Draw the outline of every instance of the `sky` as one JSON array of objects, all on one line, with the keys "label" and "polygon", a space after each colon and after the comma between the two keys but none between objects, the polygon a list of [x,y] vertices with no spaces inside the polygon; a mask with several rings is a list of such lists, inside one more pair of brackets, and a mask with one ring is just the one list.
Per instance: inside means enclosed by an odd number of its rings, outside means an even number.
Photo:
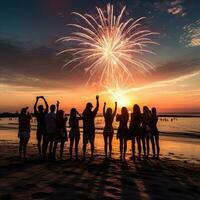
[{"label": "sky", "polygon": [[117,0],[113,1],[99,0],[36,0],[32,1],[22,0],[4,0],[0,2],[0,90],[1,94],[0,101],[0,112],[13,112],[17,111],[24,106],[28,106],[32,109],[36,96],[45,96],[49,103],[55,103],[58,99],[61,103],[61,107],[67,111],[72,107],[76,107],[81,111],[84,107],[86,102],[91,101],[95,103],[95,95],[100,93],[100,100],[101,106],[105,100],[112,108],[116,99],[102,89],[96,88],[91,85],[85,85],[88,76],[83,67],[73,71],[66,67],[63,70],[62,67],[68,57],[64,55],[57,56],[56,54],[67,46],[55,41],[59,38],[70,34],[72,31],[67,24],[72,23],[77,19],[70,14],[73,12],[96,14],[96,6],[104,9],[108,3],[113,4],[117,15],[124,5],[126,6],[125,19],[130,18],[137,19],[145,15],[144,25],[152,31],[160,33],[152,38],[160,45],[155,45],[151,47],[156,55],[144,55],[154,64],[155,68],[150,74],[140,75],[135,74],[136,78],[134,82],[122,87],[119,93],[127,102],[127,106],[131,109],[133,104],[137,103],[141,106],[146,105],[150,107],[156,106],[160,112],[200,112],[200,12],[200,0]]}]

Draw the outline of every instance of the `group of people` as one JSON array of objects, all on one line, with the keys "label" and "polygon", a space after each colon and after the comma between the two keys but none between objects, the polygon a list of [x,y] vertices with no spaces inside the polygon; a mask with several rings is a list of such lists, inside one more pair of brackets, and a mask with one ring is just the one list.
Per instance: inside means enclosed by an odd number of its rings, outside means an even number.
[{"label": "group of people", "polygon": [[[64,145],[66,141],[70,140],[69,156],[71,160],[73,157],[73,148],[75,145],[75,157],[78,161],[78,149],[80,137],[79,122],[81,119],[83,122],[83,160],[85,160],[87,144],[90,143],[91,149],[91,159],[95,158],[94,157],[95,125],[95,118],[99,109],[99,96],[96,96],[96,107],[93,109],[92,103],[88,102],[82,114],[79,113],[75,107],[70,110],[69,123],[70,130],[68,135],[66,125],[68,119],[65,115],[65,112],[59,108],[59,100],[56,105],[50,105],[50,111],[46,99],[42,96],[38,96],[34,106],[34,115],[37,120],[37,132],[36,130],[38,152],[41,157],[47,158],[47,151],[49,147],[48,157],[52,159],[56,159],[56,153],[58,144],[60,144],[60,159],[63,159],[63,155]],[[132,159],[135,159],[135,147],[137,142],[138,152],[138,159],[141,159],[141,153],[143,149],[144,159],[149,158],[150,148],[150,142],[152,146],[152,158],[159,158],[160,149],[159,144],[159,133],[157,127],[157,122],[158,120],[156,108],[152,108],[152,111],[146,106],[143,107],[143,112],[142,114],[140,108],[136,103],[133,107],[130,120],[128,111],[126,107],[121,107],[121,114],[117,114],[117,103],[116,101],[114,111],[109,106],[106,110],[106,103],[104,103],[103,110],[103,116],[105,121],[105,125],[103,131],[105,158],[111,158],[112,154],[112,141],[114,133],[113,122],[116,116],[116,121],[120,123],[117,132],[117,139],[119,139],[120,147],[120,159],[125,161],[127,148],[127,141],[131,140],[132,146]],[[28,111],[28,107],[22,109],[19,118],[19,128],[18,137],[20,138],[19,147],[19,153],[20,157],[26,157],[26,148],[30,137],[31,125],[30,126],[31,119],[31,115]],[[45,109],[43,105],[38,105],[39,98],[45,102]],[[108,153],[108,148],[109,150],[109,156]]]}]

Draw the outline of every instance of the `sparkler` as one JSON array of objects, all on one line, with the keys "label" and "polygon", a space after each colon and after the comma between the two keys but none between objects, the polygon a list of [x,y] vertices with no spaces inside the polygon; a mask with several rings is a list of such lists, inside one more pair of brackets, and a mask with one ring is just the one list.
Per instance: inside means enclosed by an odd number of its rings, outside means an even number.
[{"label": "sparkler", "polygon": [[69,53],[73,56],[71,60],[67,60],[63,67],[69,67],[73,70],[79,67],[84,67],[85,71],[90,74],[87,83],[91,82],[107,87],[116,83],[125,82],[134,79],[134,75],[138,73],[147,73],[155,67],[143,57],[143,53],[154,53],[146,47],[151,44],[158,44],[151,40],[150,36],[157,34],[157,33],[151,31],[141,25],[141,21],[146,17],[142,17],[136,20],[130,18],[127,20],[123,21],[123,17],[126,7],[123,8],[118,16],[115,15],[113,5],[107,4],[107,10],[105,11],[97,7],[97,17],[87,13],[86,14],[82,14],[75,12],[71,13],[80,19],[80,23],[68,24],[68,25],[76,29],[68,36],[60,38],[58,41],[66,42],[68,44],[68,48],[67,48],[57,54]]}]

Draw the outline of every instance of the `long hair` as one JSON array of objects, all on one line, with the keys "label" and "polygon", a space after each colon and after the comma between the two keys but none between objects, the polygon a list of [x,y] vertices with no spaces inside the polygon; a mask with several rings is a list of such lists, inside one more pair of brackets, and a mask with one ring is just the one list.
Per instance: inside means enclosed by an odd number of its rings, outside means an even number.
[{"label": "long hair", "polygon": [[72,108],[70,111],[69,125],[71,126],[76,119],[76,112],[77,114],[76,108]]},{"label": "long hair", "polygon": [[133,108],[133,112],[136,116],[140,116],[141,115],[141,111],[139,105],[137,104],[135,104]]},{"label": "long hair", "polygon": [[121,116],[127,119],[129,118],[129,116],[128,111],[126,107],[122,107],[121,112]]}]

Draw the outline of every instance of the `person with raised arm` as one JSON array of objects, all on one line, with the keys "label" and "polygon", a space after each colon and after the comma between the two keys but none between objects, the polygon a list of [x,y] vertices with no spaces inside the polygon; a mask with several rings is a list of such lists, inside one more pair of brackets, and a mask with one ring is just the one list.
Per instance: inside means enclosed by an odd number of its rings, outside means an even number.
[{"label": "person with raised arm", "polygon": [[140,161],[141,157],[141,128],[142,118],[140,109],[139,105],[135,104],[133,107],[133,113],[131,113],[131,119],[129,127],[130,132],[132,136],[132,159],[135,160],[135,140],[136,138],[138,149],[138,158]]},{"label": "person with raised arm", "polygon": [[27,112],[28,108],[27,106],[26,108],[22,108],[21,111],[20,115],[19,116],[19,121],[18,136],[20,140],[19,143],[19,153],[20,159],[22,156],[22,151],[23,153],[23,157],[25,160],[26,156],[26,151],[28,142],[30,138],[31,124],[30,125],[31,116],[29,112]]},{"label": "person with raised arm", "polygon": [[91,159],[93,160],[94,149],[95,131],[95,118],[97,113],[99,109],[99,97],[97,94],[96,99],[96,106],[94,110],[92,111],[93,106],[92,103],[88,102],[86,105],[85,111],[84,109],[82,116],[83,118],[83,160],[85,159],[86,149],[87,143],[90,142],[91,148]]},{"label": "person with raised arm", "polygon": [[117,108],[117,102],[115,102],[115,108],[113,113],[112,108],[108,107],[106,111],[106,103],[104,103],[103,112],[103,114],[105,122],[105,126],[103,131],[104,143],[105,158],[107,158],[107,147],[109,142],[109,158],[111,158],[112,152],[112,141],[114,133],[114,130],[112,125],[113,123],[114,118],[116,114]]},{"label": "person with raised arm", "polygon": [[117,132],[117,139],[121,140],[120,141],[120,159],[123,160],[121,159],[125,160],[126,156],[127,144],[128,130],[129,132],[127,124],[128,122],[129,116],[128,111],[126,107],[122,107],[121,111],[121,115],[117,114],[116,117],[116,121],[119,122],[119,126]]},{"label": "person with raised arm", "polygon": [[75,141],[75,155],[77,161],[78,159],[78,146],[80,138],[79,121],[80,120],[82,120],[82,117],[76,109],[77,108],[72,108],[70,112],[69,124],[70,128],[69,136],[70,140],[70,159],[73,159],[73,146]]},{"label": "person with raised arm", "polygon": [[[37,130],[36,132],[37,144],[39,155],[40,156],[42,156],[42,152],[44,155],[44,146],[46,138],[46,133],[45,120],[45,116],[48,112],[49,108],[48,104],[46,100],[43,96],[38,96],[37,95],[36,100],[34,107],[34,114],[37,120]],[[41,105],[37,106],[38,104],[39,99],[41,99],[43,100],[45,104],[45,108]],[[42,149],[41,146],[41,142],[42,144]]]},{"label": "person with raised arm", "polygon": [[56,131],[54,140],[53,153],[53,159],[56,159],[56,154],[57,144],[60,143],[60,160],[63,160],[63,156],[64,146],[65,143],[68,139],[67,134],[66,123],[68,118],[64,116],[66,115],[65,114],[64,110],[60,110],[59,107],[60,102],[58,101],[57,100],[57,105],[56,122]]}]

